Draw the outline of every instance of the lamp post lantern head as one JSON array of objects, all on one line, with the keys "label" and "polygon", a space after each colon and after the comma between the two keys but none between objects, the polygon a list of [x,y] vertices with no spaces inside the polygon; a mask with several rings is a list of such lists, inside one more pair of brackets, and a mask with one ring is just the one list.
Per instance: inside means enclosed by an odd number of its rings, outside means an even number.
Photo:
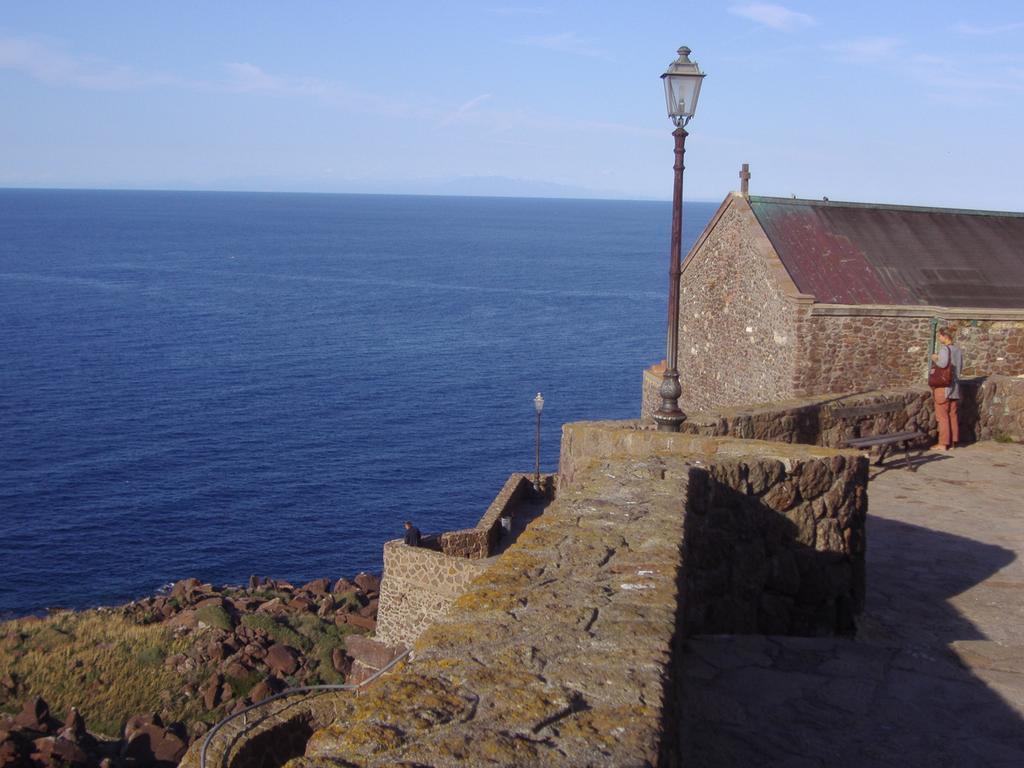
[{"label": "lamp post lantern head", "polygon": [[538,415],[542,412],[544,404],[544,398],[539,391],[533,400],[533,401],[536,412]]},{"label": "lamp post lantern head", "polygon": [[666,102],[668,115],[678,127],[686,125],[695,113],[702,81],[705,75],[700,69],[698,64],[689,60],[690,49],[685,46],[678,49],[679,58],[670,64],[665,73],[661,75],[665,86]]}]

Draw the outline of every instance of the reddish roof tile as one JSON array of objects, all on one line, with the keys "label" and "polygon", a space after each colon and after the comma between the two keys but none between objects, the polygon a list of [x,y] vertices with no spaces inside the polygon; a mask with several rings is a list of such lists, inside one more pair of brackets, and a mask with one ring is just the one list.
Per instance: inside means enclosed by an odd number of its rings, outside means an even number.
[{"label": "reddish roof tile", "polygon": [[877,205],[750,196],[752,210],[799,290],[824,303],[849,304],[929,305],[956,307],[1024,308],[1024,214]]}]

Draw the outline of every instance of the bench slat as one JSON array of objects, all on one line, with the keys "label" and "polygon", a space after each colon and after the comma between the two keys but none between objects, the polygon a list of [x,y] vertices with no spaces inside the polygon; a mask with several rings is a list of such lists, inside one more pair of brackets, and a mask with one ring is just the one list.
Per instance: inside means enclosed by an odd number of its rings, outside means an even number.
[{"label": "bench slat", "polygon": [[857,448],[878,445],[886,445],[926,436],[924,433],[917,431],[907,431],[904,432],[857,438],[853,438],[845,441],[846,445]]},{"label": "bench slat", "polygon": [[904,409],[904,404],[900,402],[884,402],[860,406],[855,406],[843,408],[838,408],[831,410],[831,414],[835,417],[840,419],[879,414],[898,411]]}]

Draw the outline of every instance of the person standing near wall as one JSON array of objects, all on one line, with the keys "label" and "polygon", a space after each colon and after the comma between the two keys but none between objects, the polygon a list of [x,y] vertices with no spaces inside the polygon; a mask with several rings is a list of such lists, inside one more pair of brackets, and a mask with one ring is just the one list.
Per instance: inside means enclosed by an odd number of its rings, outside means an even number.
[{"label": "person standing near wall", "polygon": [[421,531],[409,521],[405,521],[404,525],[405,529],[404,543],[408,546],[415,547],[419,547],[421,543]]},{"label": "person standing near wall", "polygon": [[938,443],[931,449],[946,451],[956,447],[959,440],[958,407],[961,395],[959,382],[963,363],[962,351],[953,343],[954,331],[951,327],[940,327],[936,335],[942,346],[931,358],[940,369],[948,365],[952,367],[952,380],[950,386],[933,388],[936,418],[938,425]]}]

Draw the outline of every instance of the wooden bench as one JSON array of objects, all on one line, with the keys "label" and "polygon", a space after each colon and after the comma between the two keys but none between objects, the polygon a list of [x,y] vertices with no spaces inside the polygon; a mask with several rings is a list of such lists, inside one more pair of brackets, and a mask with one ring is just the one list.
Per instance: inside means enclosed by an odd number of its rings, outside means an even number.
[{"label": "wooden bench", "polygon": [[[916,470],[912,462],[910,453],[913,443],[927,437],[926,433],[915,429],[905,431],[844,439],[842,445],[857,449],[867,449],[878,448],[875,466],[881,466],[889,449],[894,446],[901,446],[905,454],[906,468],[912,471]],[[890,402],[834,409],[831,412],[832,417],[840,421],[874,415],[895,412],[903,409],[903,404],[899,402]],[[919,448],[919,457],[925,449]]]}]

